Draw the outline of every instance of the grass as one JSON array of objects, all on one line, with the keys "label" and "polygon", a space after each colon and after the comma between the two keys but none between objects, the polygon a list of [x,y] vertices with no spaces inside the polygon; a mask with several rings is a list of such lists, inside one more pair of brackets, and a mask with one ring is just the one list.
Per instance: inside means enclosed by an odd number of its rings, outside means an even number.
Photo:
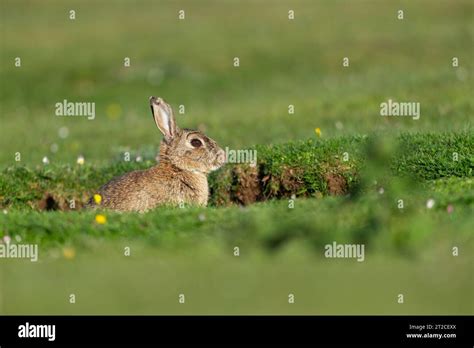
[{"label": "grass", "polygon": [[[211,206],[207,208],[186,207],[165,207],[143,214],[120,214],[108,211],[82,211],[79,207],[104,180],[129,170],[150,166],[153,161],[145,156],[144,162],[113,161],[108,166],[78,165],[46,165],[32,169],[22,166],[9,167],[0,174],[3,213],[0,217],[0,237],[8,236],[17,242],[40,245],[40,265],[8,261],[2,265],[3,277],[9,281],[3,288],[3,313],[102,313],[235,314],[253,313],[268,314],[337,314],[384,313],[451,314],[471,313],[464,305],[472,289],[470,253],[474,247],[472,232],[474,205],[474,184],[472,176],[472,133],[435,135],[429,134],[402,134],[394,142],[377,136],[314,140],[269,146],[258,146],[258,176],[248,176],[249,166],[228,164],[211,177]],[[325,245],[335,243],[364,244],[366,252],[363,269],[355,261],[330,263],[324,257]],[[246,207],[240,206],[244,179],[257,181],[266,202],[248,202]],[[332,196],[328,190],[324,172],[347,176],[347,191],[341,196]],[[78,208],[65,211],[41,211],[39,205],[46,196],[53,197],[59,208],[66,208],[71,197],[78,200]],[[352,286],[359,305],[341,302],[344,292],[328,290],[346,286],[349,279],[363,284]],[[266,287],[261,288],[253,271],[284,277],[286,286],[268,278]],[[435,291],[430,287],[433,283],[422,271],[441,261]],[[411,301],[403,309],[395,306],[395,287],[410,295]],[[36,282],[39,302],[27,296],[22,276]],[[173,306],[173,296],[184,291],[192,295],[188,307]],[[396,282],[373,283],[370,279],[383,277],[384,269],[396,273]],[[285,305],[285,296],[294,292],[303,303],[291,308]],[[142,289],[157,290],[164,286],[164,293],[151,299]],[[436,307],[421,298],[447,296]],[[71,292],[82,298],[77,307],[66,301]],[[144,285],[144,277],[154,269],[160,275]],[[350,161],[341,162],[341,154],[350,149]],[[140,302],[129,297],[138,290],[144,297]],[[96,223],[97,213],[106,216],[106,224]],[[442,172],[432,170],[433,157],[440,165]],[[452,166],[451,150],[461,154]],[[124,248],[132,249],[133,258],[123,256]],[[134,281],[124,283],[121,274],[126,274]],[[68,285],[55,285],[55,276]],[[461,255],[454,257],[454,248],[461,248]],[[243,260],[236,262],[235,247]],[[435,202],[433,209],[426,206],[429,199]],[[320,298],[333,304],[322,307]],[[173,280],[170,271],[182,275]],[[228,302],[239,303],[238,307],[230,308]],[[408,149],[415,149],[418,156],[412,156]],[[5,301],[15,292],[15,301]],[[201,281],[208,284],[205,290],[199,285]],[[398,206],[401,198],[404,202],[403,210]],[[328,278],[327,272],[338,274]],[[112,290],[120,285],[120,292]]]},{"label": "grass", "polygon": [[[3,216],[1,229],[23,243],[36,243],[40,246],[39,263],[6,259],[1,268],[3,302],[1,307],[4,314],[285,314],[471,314],[473,308],[469,306],[472,290],[472,216],[474,208],[472,197],[470,203],[449,201],[453,198],[443,189],[405,196],[405,209],[398,209],[389,189],[381,195],[377,190],[358,199],[330,197],[323,199],[296,199],[293,208],[284,200],[253,204],[246,207],[206,208],[163,208],[144,214],[122,214],[102,212],[107,218],[107,224],[100,225],[95,222],[95,212],[29,212],[13,211]],[[334,243],[363,243],[365,250],[364,262],[359,263],[354,259],[328,259],[324,257],[325,245]],[[396,300],[399,293],[405,294],[406,303],[400,306]],[[178,294],[186,294],[186,305],[178,304]],[[288,304],[288,294],[295,294],[296,306]],[[427,197],[436,201],[433,209],[426,208]],[[27,290],[32,282],[36,284],[34,296]],[[76,304],[69,304],[70,293],[76,296]],[[453,208],[451,212],[441,203],[443,199]],[[459,248],[459,256],[453,256],[454,248]],[[128,247],[132,255],[124,256]]]},{"label": "grass", "polygon": [[[72,245],[78,245],[87,250],[91,241],[121,240],[143,240],[152,245],[163,247],[184,247],[202,243],[243,243],[273,250],[293,239],[303,239],[319,250],[333,240],[371,244],[381,242],[385,249],[402,252],[431,241],[437,241],[450,226],[456,226],[457,232],[452,238],[469,239],[472,221],[471,217],[474,201],[471,197],[469,202],[449,200],[449,196],[438,193],[433,195],[425,193],[405,198],[405,209],[398,209],[396,200],[391,201],[390,192],[382,194],[375,192],[359,201],[345,198],[328,198],[323,200],[305,199],[295,199],[294,208],[290,208],[288,200],[254,204],[248,207],[208,208],[163,208],[143,215],[102,212],[107,218],[107,223],[103,225],[95,223],[96,212],[33,212],[25,213],[14,211],[4,215],[0,227],[5,235],[18,236],[25,242],[40,244],[44,250]],[[455,207],[453,214],[446,211],[447,205],[438,203],[438,199],[446,200]],[[431,198],[437,202],[433,212],[426,208],[426,201]],[[338,220],[334,221],[334,210],[338,213]]]},{"label": "grass", "polygon": [[[269,146],[261,145],[256,146],[257,156],[256,168],[240,164],[228,164],[222,169],[212,174],[210,179],[211,205],[219,206],[234,203],[248,204],[257,201],[286,197],[319,197],[334,194],[346,194],[356,191],[360,185],[360,175],[368,160],[371,165],[378,162],[380,168],[388,163],[392,170],[388,173],[379,173],[379,176],[403,176],[422,181],[453,177],[471,178],[474,165],[474,135],[467,133],[421,134],[402,134],[393,141],[382,140],[380,136],[359,136],[335,138],[326,140],[316,139]],[[0,174],[0,208],[27,209],[45,209],[44,202],[45,198],[51,196],[58,204],[58,208],[67,209],[71,200],[75,201],[76,209],[81,208],[99,187],[112,178],[132,170],[150,167],[155,161],[151,155],[144,155],[144,162],[126,162],[120,154],[107,166],[85,165],[42,165],[33,169],[19,165],[6,168]],[[472,189],[468,182],[464,182],[465,188]]]},{"label": "grass", "polygon": [[[365,1],[241,1],[116,1],[113,6],[98,2],[46,0],[41,2],[1,0],[0,9],[0,105],[0,236],[40,245],[40,262],[0,259],[0,313],[15,314],[35,313],[224,314],[472,314],[474,197],[473,74],[473,3],[467,0]],[[82,210],[82,203],[104,183],[121,173],[154,165],[160,136],[153,124],[148,104],[149,95],[160,95],[176,109],[183,104],[186,113],[176,115],[179,126],[203,130],[224,148],[258,150],[257,166],[229,164],[210,176],[210,207],[163,207],[142,215]],[[366,261],[325,259],[324,246],[331,242],[365,244]],[[421,118],[380,116],[380,104],[388,100],[420,102]],[[96,118],[54,116],[55,104],[64,100],[96,103]],[[177,295],[184,292],[188,303],[178,305]],[[72,292],[79,298],[74,306],[67,301]],[[106,224],[95,223],[97,214],[106,216]],[[288,305],[288,293],[295,293],[296,304]],[[176,18],[180,9],[187,11],[184,22]],[[403,306],[396,302],[398,293],[406,294]],[[288,9],[295,10],[296,20],[288,21]],[[405,20],[396,19],[398,9],[404,9]],[[127,245],[133,252],[129,258],[122,253]],[[68,19],[70,9],[76,10],[76,20]],[[233,67],[233,57],[240,57],[240,67]],[[344,56],[350,59],[349,67],[341,66]],[[124,57],[131,59],[131,67],[124,67]],[[15,57],[21,58],[21,67],[15,67]],[[459,59],[459,66],[453,67],[453,56]],[[82,154],[85,165],[75,162]],[[123,161],[127,151],[132,161]],[[237,245],[241,256],[233,256]],[[51,164],[41,164],[45,156]],[[77,206],[70,210],[71,198]]]}]

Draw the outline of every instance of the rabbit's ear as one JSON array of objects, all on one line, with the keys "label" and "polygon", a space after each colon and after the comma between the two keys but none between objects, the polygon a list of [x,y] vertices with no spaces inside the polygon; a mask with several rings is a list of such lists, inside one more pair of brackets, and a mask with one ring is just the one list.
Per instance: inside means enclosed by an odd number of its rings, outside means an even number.
[{"label": "rabbit's ear", "polygon": [[167,141],[173,139],[177,133],[177,128],[175,120],[172,109],[163,99],[154,97],[150,97],[150,104],[153,116],[156,124],[164,136]]}]

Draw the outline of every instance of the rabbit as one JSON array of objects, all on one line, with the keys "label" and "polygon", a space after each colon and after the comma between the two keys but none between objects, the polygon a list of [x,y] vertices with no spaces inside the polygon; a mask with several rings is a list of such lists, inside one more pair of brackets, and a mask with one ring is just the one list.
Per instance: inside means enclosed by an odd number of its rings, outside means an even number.
[{"label": "rabbit", "polygon": [[149,100],[154,120],[156,125],[163,135],[160,147],[158,164],[148,169],[130,172],[113,179],[99,189],[100,203],[96,202],[93,197],[89,200],[88,207],[101,206],[112,210],[126,212],[145,212],[161,205],[171,205],[186,204],[202,206],[206,206],[208,201],[208,187],[207,174],[221,167],[225,162],[225,152],[218,146],[216,142],[199,131],[179,128],[176,123],[172,108],[162,99],[151,96]]}]

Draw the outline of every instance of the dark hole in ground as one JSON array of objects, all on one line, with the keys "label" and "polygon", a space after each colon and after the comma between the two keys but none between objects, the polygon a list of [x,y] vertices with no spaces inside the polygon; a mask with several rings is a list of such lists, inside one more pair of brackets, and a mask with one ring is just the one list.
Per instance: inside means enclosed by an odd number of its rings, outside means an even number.
[{"label": "dark hole in ground", "polygon": [[42,210],[51,211],[58,210],[59,208],[59,204],[51,194],[47,194],[39,203],[39,209]]}]

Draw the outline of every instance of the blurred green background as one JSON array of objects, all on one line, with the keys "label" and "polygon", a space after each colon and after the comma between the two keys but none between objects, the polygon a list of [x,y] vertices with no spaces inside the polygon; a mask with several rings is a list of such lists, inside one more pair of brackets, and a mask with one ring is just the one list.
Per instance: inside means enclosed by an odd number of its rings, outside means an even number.
[{"label": "blurred green background", "polygon": [[[436,180],[406,183],[391,179],[383,141],[373,143],[366,155],[368,163],[363,172],[361,192],[350,197],[320,197],[296,200],[295,209],[288,209],[288,200],[263,202],[246,207],[161,208],[143,215],[103,212],[108,221],[103,226],[94,222],[96,212],[38,212],[29,207],[6,207],[0,217],[0,236],[40,245],[40,262],[0,259],[0,313],[121,314],[474,314],[473,215],[473,121],[474,7],[472,1],[342,1],[0,1],[0,170],[0,200],[6,202],[11,191],[21,203],[45,186],[66,192],[66,185],[87,183],[89,191],[104,184],[103,172],[120,162],[120,154],[127,149],[151,159],[161,137],[151,118],[147,97],[160,95],[176,109],[184,104],[185,114],[176,114],[179,126],[202,129],[223,147],[247,148],[256,144],[271,145],[315,138],[315,128],[322,130],[320,140],[367,135],[390,139],[406,132],[421,133],[420,139],[451,139],[462,133],[464,173],[460,175],[443,174],[443,163],[412,160],[406,167],[413,172],[435,173]],[[366,261],[324,259],[323,246],[336,240],[341,243],[366,243]],[[380,117],[380,103],[388,100],[421,102],[421,119]],[[66,99],[72,102],[96,102],[96,118],[55,116],[55,104]],[[398,210],[396,201],[403,197],[407,209]],[[132,256],[123,256],[124,246],[132,246]],[[186,305],[178,304],[179,293],[186,294]],[[80,154],[86,159],[82,168],[75,163]],[[75,305],[67,302],[72,292],[78,297]],[[397,294],[405,294],[405,303],[397,304]],[[241,257],[233,256],[234,246],[241,247]],[[288,10],[295,10],[295,20],[288,20]],[[426,208],[428,198],[436,202],[433,209]],[[295,294],[295,304],[288,304],[289,293]],[[77,197],[88,193],[80,191],[66,193]],[[459,256],[452,256],[453,245],[459,247]],[[185,20],[178,20],[179,10],[185,10]],[[343,57],[349,57],[349,67],[342,67]],[[404,10],[404,20],[396,19],[399,10]],[[459,58],[459,67],[452,67],[453,57]],[[239,68],[233,66],[235,56],[241,60]],[[21,152],[21,162],[15,162],[15,152]],[[290,104],[295,106],[295,114],[287,113]],[[69,19],[69,10],[75,10],[75,20]],[[15,57],[21,58],[21,67],[15,67]],[[40,164],[46,155],[51,166]],[[130,58],[130,67],[124,67],[124,58]],[[23,179],[32,177],[36,181],[25,184]]]},{"label": "blurred green background", "polygon": [[[45,155],[53,161],[72,162],[81,154],[88,160],[105,161],[117,149],[128,146],[133,149],[152,144],[158,146],[160,135],[151,120],[148,99],[150,95],[162,96],[174,106],[185,105],[185,115],[178,115],[178,123],[184,127],[203,128],[223,146],[246,148],[256,143],[265,144],[312,137],[317,126],[324,136],[355,134],[376,130],[462,130],[472,124],[473,6],[471,1],[273,1],[102,1],[2,1],[1,92],[1,110],[0,165],[13,164],[16,151],[22,152],[22,161],[37,165]],[[421,118],[417,122],[407,118],[385,118],[379,116],[379,104],[388,99],[421,102]],[[63,100],[96,102],[96,120],[89,121],[82,117],[56,117],[54,104]],[[58,136],[59,129],[65,126],[69,129],[69,136],[64,140]],[[452,57],[459,57],[459,68],[452,68]],[[240,57],[240,68],[233,67],[233,57]],[[350,58],[350,67],[342,67],[343,57]],[[69,20],[70,9],[76,10],[76,20]],[[295,20],[288,20],[289,9],[295,10]],[[398,9],[404,9],[404,20],[397,19]],[[58,144],[58,153],[50,153],[51,144]],[[178,20],[178,12],[185,9],[185,20]],[[21,58],[21,69],[14,66],[16,56]],[[131,67],[124,67],[124,57],[130,57]],[[288,114],[289,104],[295,105],[295,114]]]}]

